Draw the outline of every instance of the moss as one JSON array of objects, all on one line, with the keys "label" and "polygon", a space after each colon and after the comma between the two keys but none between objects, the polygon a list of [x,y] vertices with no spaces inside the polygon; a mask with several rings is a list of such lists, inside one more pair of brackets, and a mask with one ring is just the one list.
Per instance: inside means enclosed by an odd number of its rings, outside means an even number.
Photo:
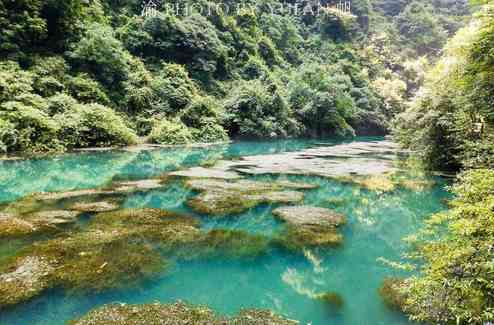
[{"label": "moss", "polygon": [[395,182],[392,180],[390,175],[373,175],[375,176],[363,177],[353,177],[349,178],[352,182],[357,184],[367,189],[372,191],[387,192],[391,192],[395,190],[396,186]]},{"label": "moss", "polygon": [[8,214],[0,214],[0,238],[7,238],[18,237],[31,234],[35,232],[36,230],[35,226],[31,223],[21,219]]},{"label": "moss", "polygon": [[222,229],[215,229],[204,234],[202,240],[196,243],[199,245],[198,250],[202,256],[214,255],[214,256],[218,255],[236,258],[256,257],[267,252],[271,241],[266,237],[261,235],[254,235],[243,231]]},{"label": "moss", "polygon": [[162,258],[159,253],[150,246],[143,243],[129,243],[117,240],[112,242],[94,245],[90,244],[84,247],[77,246],[62,248],[63,256],[61,260],[61,265],[54,274],[57,283],[71,290],[96,291],[133,285],[144,279],[148,278],[164,269],[167,264]]},{"label": "moss", "polygon": [[435,184],[436,183],[432,180],[422,179],[403,179],[399,181],[399,186],[417,192],[422,192],[426,190],[431,189]]},{"label": "moss", "polygon": [[33,257],[29,256],[16,259],[8,269],[4,273],[0,275],[0,310],[8,306],[14,305],[28,300],[39,294],[44,290],[50,286],[50,281],[49,277],[54,269],[51,261],[43,257]]},{"label": "moss", "polygon": [[285,319],[269,311],[263,310],[244,310],[235,317],[230,319],[222,318],[217,315],[209,308],[202,306],[193,306],[180,302],[172,304],[160,304],[134,305],[116,304],[106,305],[90,312],[81,319],[70,322],[71,325],[110,325],[131,324],[136,325],[159,324],[208,324],[212,325],[229,324],[234,324],[253,325],[257,324],[286,325],[298,324],[298,322]]},{"label": "moss", "polygon": [[47,283],[50,287],[61,286],[71,290],[84,290],[97,291],[131,285],[160,271],[166,265],[166,261],[147,243],[132,240],[129,233],[125,233],[121,231],[110,232],[94,231],[85,231],[75,234],[71,234],[66,237],[53,239],[37,243],[21,252],[21,256],[28,258],[38,258],[50,261],[51,272],[48,276]]},{"label": "moss", "polygon": [[306,184],[288,183],[273,183],[245,180],[230,180],[230,181],[218,179],[193,179],[186,182],[186,186],[193,188],[201,193],[197,196],[189,200],[188,205],[195,210],[200,213],[216,215],[220,216],[230,214],[237,214],[263,203],[296,203],[303,200],[303,193],[294,191],[285,191],[285,189],[292,189],[298,186],[303,189],[306,188]]},{"label": "moss", "polygon": [[272,214],[276,217],[292,225],[313,225],[332,228],[333,227],[337,227],[346,224],[346,217],[343,215],[332,210],[323,208],[302,205],[300,206],[295,206],[281,207],[273,210]]},{"label": "moss", "polygon": [[327,304],[331,307],[334,308],[339,309],[343,308],[344,304],[344,301],[342,297],[338,293],[332,292],[326,292],[328,293],[321,294],[317,296],[317,299]]},{"label": "moss", "polygon": [[350,201],[350,199],[349,198],[337,197],[333,197],[326,200],[326,203],[330,206],[334,208],[341,207],[347,205]]},{"label": "moss", "polygon": [[286,319],[280,316],[275,314],[269,310],[249,309],[247,310],[242,310],[239,315],[230,320],[230,324],[241,325],[247,324],[254,325],[260,324],[281,325],[295,325],[300,323],[298,321]]},{"label": "moss", "polygon": [[90,230],[119,232],[135,238],[142,238],[150,241],[154,241],[166,247],[171,248],[181,243],[187,243],[195,241],[200,232],[198,227],[199,223],[195,218],[160,209],[144,208],[146,209],[126,209],[110,212],[97,214],[91,221],[89,227]]},{"label": "moss", "polygon": [[10,271],[0,275],[0,287],[5,287],[4,291],[15,292],[16,285],[20,299],[11,294],[7,295],[9,303],[26,300],[38,294],[46,287],[62,286],[70,290],[83,291],[97,291],[135,284],[160,272],[167,266],[167,262],[156,247],[160,245],[170,248],[203,239],[198,228],[198,222],[193,218],[158,209],[127,209],[117,211],[97,214],[89,223],[85,231],[69,232],[60,237],[38,242],[20,251],[15,261],[9,264],[11,269],[18,273],[24,274],[23,267],[18,261],[31,260],[42,261],[51,272],[38,272],[34,275],[27,273],[24,283],[32,283],[40,290],[32,290],[21,282],[1,281],[12,276]]},{"label": "moss", "polygon": [[116,210],[119,208],[118,204],[108,201],[100,201],[98,202],[80,202],[75,204],[71,206],[71,209],[77,211],[89,213],[104,212],[106,212]]},{"label": "moss", "polygon": [[54,234],[62,231],[65,226],[75,223],[80,212],[61,210],[49,210],[32,213],[22,216],[15,216],[7,213],[0,214],[0,234],[2,238],[15,238],[38,234]]},{"label": "moss", "polygon": [[400,287],[403,283],[403,280],[398,278],[385,278],[380,288],[379,289],[379,293],[386,305],[392,308],[401,310],[405,303],[405,297],[400,291]]},{"label": "moss", "polygon": [[337,232],[336,228],[332,227],[313,225],[287,225],[278,237],[277,242],[283,247],[290,250],[297,251],[303,250],[304,248],[321,247],[335,247],[341,245],[343,241],[343,236]]}]

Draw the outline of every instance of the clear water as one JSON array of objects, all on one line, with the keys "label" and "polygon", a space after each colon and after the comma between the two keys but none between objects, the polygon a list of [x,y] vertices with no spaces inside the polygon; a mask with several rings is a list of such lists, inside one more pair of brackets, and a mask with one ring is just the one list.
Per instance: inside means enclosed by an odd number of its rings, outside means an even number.
[{"label": "clear water", "polygon": [[[264,176],[259,179],[287,178],[291,180],[319,184],[320,188],[306,192],[305,203],[316,206],[331,207],[327,200],[336,197],[346,199],[346,204],[335,209],[347,215],[349,222],[342,230],[345,238],[343,247],[315,253],[309,257],[276,250],[260,258],[244,260],[210,259],[176,263],[162,275],[138,288],[94,294],[80,295],[69,294],[59,289],[52,290],[25,304],[0,312],[0,324],[63,324],[68,320],[80,317],[92,308],[111,302],[144,303],[156,302],[169,303],[180,299],[191,303],[208,305],[220,314],[233,315],[243,308],[267,308],[287,317],[315,325],[334,324],[410,324],[404,316],[385,307],[376,291],[384,277],[400,274],[377,261],[380,257],[398,261],[407,247],[402,238],[418,230],[424,217],[444,208],[443,202],[447,195],[444,180],[436,178],[436,187],[422,192],[400,189],[390,193],[382,194],[332,180],[307,176]],[[321,145],[321,141],[290,140],[273,142],[244,142],[205,148],[178,148],[138,152],[119,151],[69,154],[48,158],[0,162],[0,202],[8,202],[33,192],[69,190],[98,187],[117,179],[142,179],[160,175],[168,171],[212,162],[221,158],[235,158],[240,156],[298,150],[316,145]],[[204,228],[230,228],[271,235],[281,226],[270,213],[276,205],[262,205],[240,215],[219,220],[195,214],[185,206],[185,200],[196,194],[176,183],[160,190],[130,196],[125,203],[125,207],[155,207],[194,214],[201,219]],[[331,291],[339,293],[345,302],[341,310],[334,310],[313,297],[317,294]],[[0,260],[14,251],[23,242],[14,241],[0,244]],[[323,141],[329,145],[335,141]]]}]

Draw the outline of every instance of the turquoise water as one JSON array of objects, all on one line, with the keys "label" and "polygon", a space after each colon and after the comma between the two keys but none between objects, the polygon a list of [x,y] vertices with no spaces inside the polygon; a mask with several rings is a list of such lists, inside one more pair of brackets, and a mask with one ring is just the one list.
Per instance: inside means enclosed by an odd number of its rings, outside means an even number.
[{"label": "turquoise water", "polygon": [[[416,231],[425,217],[444,208],[443,202],[448,196],[445,190],[445,181],[437,177],[435,187],[419,192],[401,188],[389,193],[372,192],[356,186],[318,177],[304,176],[263,176],[256,178],[264,180],[286,179],[318,184],[318,189],[306,191],[304,203],[316,206],[333,208],[328,200],[341,197],[346,203],[334,209],[346,215],[349,221],[341,230],[345,237],[343,247],[295,254],[273,248],[267,255],[255,259],[231,260],[221,258],[183,262],[178,260],[166,272],[137,288],[93,294],[69,294],[60,289],[51,290],[25,304],[0,312],[0,324],[63,324],[68,320],[79,317],[91,309],[110,302],[141,303],[161,302],[168,303],[180,299],[195,304],[205,304],[221,314],[233,315],[243,308],[267,308],[289,318],[312,324],[410,324],[404,316],[385,307],[376,291],[384,277],[401,274],[376,260],[380,257],[398,261],[407,248],[402,238]],[[67,154],[48,158],[0,162],[0,202],[6,203],[34,192],[67,190],[99,187],[116,180],[131,179],[142,179],[159,176],[166,172],[192,166],[211,163],[218,159],[234,159],[241,156],[299,150],[321,144],[322,141],[290,140],[273,142],[243,142],[206,148],[178,148],[136,152],[117,151]],[[274,234],[282,225],[272,217],[271,211],[278,205],[261,205],[242,214],[219,219],[196,214],[186,206],[185,201],[196,194],[176,182],[161,189],[129,196],[124,203],[124,207],[154,207],[192,214],[201,220],[205,229],[228,228],[269,235]],[[318,294],[331,291],[340,294],[345,301],[342,310],[333,309],[313,297]],[[22,242],[0,243],[0,257],[7,255]],[[335,141],[323,141],[329,145]]]}]

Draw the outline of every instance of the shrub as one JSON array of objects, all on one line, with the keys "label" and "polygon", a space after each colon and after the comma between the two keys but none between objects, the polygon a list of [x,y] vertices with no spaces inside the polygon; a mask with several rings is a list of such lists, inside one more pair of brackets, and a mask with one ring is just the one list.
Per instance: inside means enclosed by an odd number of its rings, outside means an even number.
[{"label": "shrub", "polygon": [[222,126],[218,124],[216,120],[211,118],[203,118],[199,121],[200,127],[197,129],[192,129],[192,134],[196,142],[204,143],[208,143],[223,142],[229,139],[228,135],[226,131]]},{"label": "shrub", "polygon": [[62,93],[58,94],[48,98],[47,101],[47,110],[48,112],[51,116],[57,114],[64,113],[68,111],[78,104],[77,100],[76,100],[72,97],[69,95]]},{"label": "shrub", "polygon": [[33,74],[29,72],[20,69],[19,65],[15,62],[11,61],[0,62],[0,102],[8,101],[13,99],[15,97],[24,93],[30,93],[33,89]]},{"label": "shrub", "polygon": [[76,65],[82,70],[91,72],[97,79],[109,86],[116,84],[127,79],[130,67],[130,55],[123,47],[122,43],[116,39],[112,28],[101,24],[93,23],[87,29],[84,37],[75,44],[69,56]]},{"label": "shrub", "polygon": [[356,134],[349,123],[351,119],[359,111],[353,98],[350,94],[353,87],[350,77],[344,74],[333,66],[311,63],[304,66],[291,77],[288,85],[289,95],[289,101],[294,110],[297,117],[303,124],[306,130],[306,134],[313,137],[324,136],[352,136]]},{"label": "shrub", "polygon": [[6,133],[11,139],[4,144],[7,152],[18,151],[37,152],[57,150],[62,149],[57,137],[59,129],[59,125],[48,116],[45,112],[18,101],[4,102],[0,107],[0,120],[4,121],[2,127],[6,129]]},{"label": "shrub", "polygon": [[8,150],[12,148],[14,147],[17,140],[17,131],[14,126],[11,122],[0,119],[0,153],[5,153],[11,150]]},{"label": "shrub", "polygon": [[162,121],[158,122],[152,130],[149,136],[149,140],[151,143],[176,145],[181,144],[187,144],[193,142],[194,138],[191,132],[181,121],[175,120],[169,120],[163,119]]},{"label": "shrub", "polygon": [[125,124],[124,119],[109,108],[98,104],[90,104],[86,105],[80,104],[75,106],[70,110],[53,118],[60,120],[61,126],[60,134],[62,139],[68,147],[73,148],[98,147],[117,146],[133,144],[137,143],[137,137],[134,132]]},{"label": "shrub", "polygon": [[211,97],[204,97],[196,96],[188,106],[181,112],[180,117],[181,120],[186,126],[194,128],[200,128],[204,119],[205,118],[209,119],[215,123],[219,123],[220,115],[220,103]]},{"label": "shrub", "polygon": [[240,69],[240,73],[243,78],[248,80],[259,79],[265,79],[269,76],[270,72],[268,68],[263,60],[257,56],[249,56],[247,61]]},{"label": "shrub", "polygon": [[99,83],[91,78],[88,74],[84,73],[80,73],[75,76],[68,76],[66,84],[67,89],[71,96],[75,98],[82,103],[90,104],[91,103],[96,103],[104,105],[110,105],[110,100],[105,92]]},{"label": "shrub", "polygon": [[152,80],[150,86],[158,99],[163,103],[168,103],[165,107],[167,113],[176,114],[190,103],[193,97],[197,92],[196,86],[189,76],[187,72],[183,66],[175,64],[165,64],[160,72],[159,76]]},{"label": "shrub", "polygon": [[492,311],[494,307],[492,296],[494,289],[493,254],[492,244],[494,240],[494,170],[480,169],[462,173],[458,183],[452,188],[456,198],[451,202],[451,210],[434,215],[428,221],[419,245],[413,255],[418,258],[419,275],[406,279],[400,290],[406,298],[402,307],[414,320],[436,324],[485,324],[492,320]]},{"label": "shrub", "polygon": [[293,118],[288,105],[282,94],[274,84],[267,84],[257,79],[255,80],[241,82],[235,85],[224,104],[227,115],[227,122],[229,130],[233,136],[260,138],[265,137],[280,137],[295,136],[299,134],[299,125]]}]

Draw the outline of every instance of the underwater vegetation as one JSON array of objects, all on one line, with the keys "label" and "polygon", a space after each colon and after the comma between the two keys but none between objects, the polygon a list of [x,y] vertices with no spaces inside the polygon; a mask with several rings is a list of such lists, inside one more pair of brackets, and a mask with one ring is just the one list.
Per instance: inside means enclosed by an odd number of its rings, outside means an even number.
[{"label": "underwater vegetation", "polygon": [[379,289],[379,293],[384,302],[391,308],[396,309],[402,309],[405,303],[406,298],[403,293],[400,292],[400,286],[404,284],[403,279],[395,278],[385,278],[380,288]]},{"label": "underwater vegetation", "polygon": [[292,320],[285,319],[267,310],[258,310],[256,309],[244,310],[237,315],[231,318],[226,318],[218,316],[209,307],[188,305],[182,302],[178,302],[173,304],[161,304],[157,303],[142,305],[133,305],[117,304],[107,305],[89,312],[87,315],[78,320],[71,321],[70,325],[111,325],[130,324],[137,325],[160,324],[196,324],[221,325],[225,324],[252,325],[260,324],[281,325],[292,325],[300,323]]},{"label": "underwater vegetation", "polygon": [[0,278],[0,308],[26,301],[39,294],[45,289],[53,287],[63,287],[71,291],[98,291],[134,285],[163,271],[170,264],[163,254],[185,259],[221,257],[239,258],[255,257],[266,252],[270,245],[270,239],[260,235],[251,235],[243,231],[216,229],[205,232],[200,230],[198,220],[192,217],[160,209],[145,208],[143,209],[125,209],[97,214],[91,218],[86,228],[79,231],[71,230],[56,238],[37,242],[21,251],[8,262]]},{"label": "underwater vegetation", "polygon": [[403,175],[397,171],[393,173],[387,173],[379,175],[363,176],[339,177],[338,181],[355,184],[370,191],[385,192],[391,192],[399,188],[402,188],[417,192],[421,192],[434,186],[434,181],[430,179],[420,178],[412,178],[407,175]]},{"label": "underwater vegetation", "polygon": [[334,292],[329,292],[318,295],[317,297],[319,300],[327,304],[331,307],[336,309],[340,309],[343,308],[344,304],[344,299],[338,293]]},{"label": "underwater vegetation", "polygon": [[209,214],[217,216],[232,214],[237,214],[263,203],[297,203],[302,201],[304,197],[303,192],[293,191],[288,191],[288,189],[301,189],[314,188],[309,184],[302,184],[285,182],[273,183],[268,183],[259,181],[245,180],[231,180],[229,181],[217,179],[192,179],[185,182],[186,186],[200,192],[199,195],[189,200],[188,205],[196,211],[200,213]]},{"label": "underwater vegetation", "polygon": [[337,228],[346,223],[346,217],[329,209],[306,206],[293,206],[291,207],[283,207],[273,210],[273,215],[278,218],[286,222],[284,229],[278,234],[277,243],[281,246],[294,251],[303,251],[304,248],[323,247],[334,247],[340,245],[343,241],[343,236],[337,232]]}]

